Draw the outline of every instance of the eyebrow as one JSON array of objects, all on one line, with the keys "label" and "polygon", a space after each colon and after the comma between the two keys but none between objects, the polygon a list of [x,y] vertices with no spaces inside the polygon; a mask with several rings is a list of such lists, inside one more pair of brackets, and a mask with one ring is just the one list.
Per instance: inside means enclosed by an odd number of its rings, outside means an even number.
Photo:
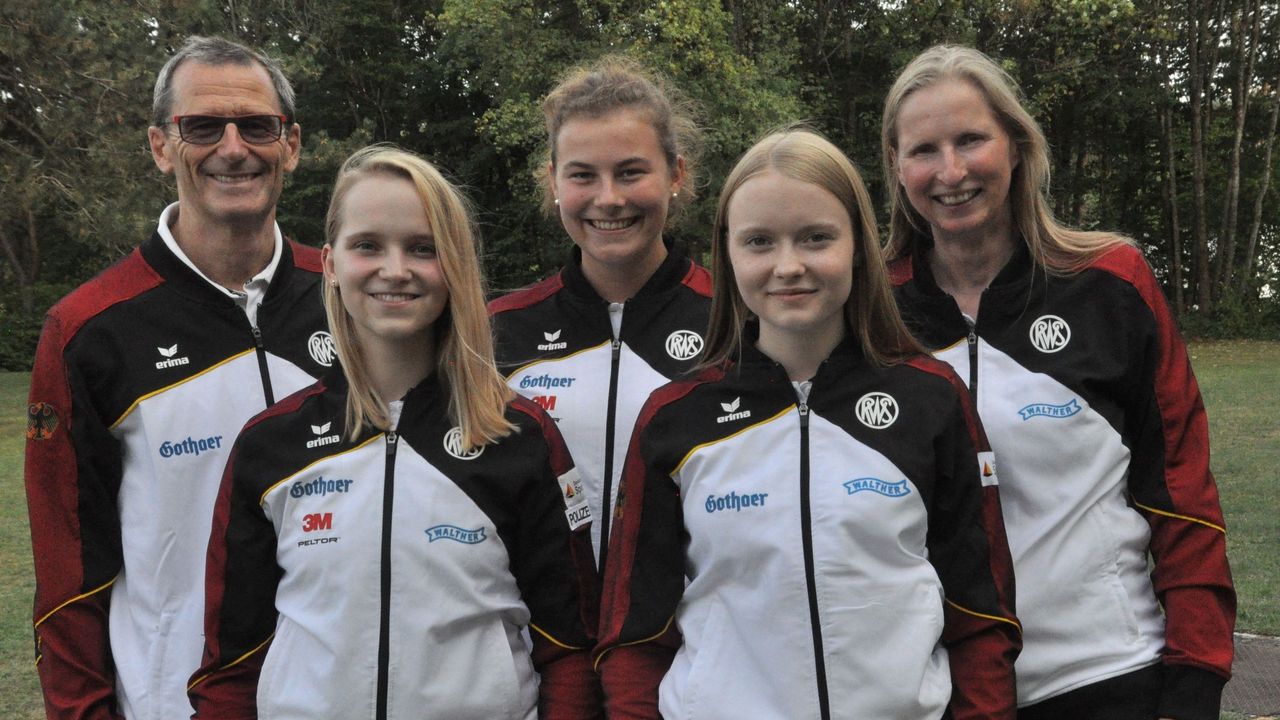
[{"label": "eyebrow", "polygon": [[[626,158],[614,164],[617,166],[623,166],[637,164],[651,164],[651,160],[642,156],[633,156],[635,157]],[[597,166],[586,162],[574,160],[564,162],[565,166],[588,168],[588,170]]]}]

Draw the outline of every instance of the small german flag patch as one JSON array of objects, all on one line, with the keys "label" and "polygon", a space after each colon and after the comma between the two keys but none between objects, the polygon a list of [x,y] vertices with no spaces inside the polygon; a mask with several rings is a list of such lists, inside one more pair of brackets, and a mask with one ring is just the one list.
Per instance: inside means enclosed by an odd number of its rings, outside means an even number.
[{"label": "small german flag patch", "polygon": [[47,440],[51,438],[59,423],[58,415],[50,403],[38,402],[28,405],[28,422],[26,436],[28,440]]}]

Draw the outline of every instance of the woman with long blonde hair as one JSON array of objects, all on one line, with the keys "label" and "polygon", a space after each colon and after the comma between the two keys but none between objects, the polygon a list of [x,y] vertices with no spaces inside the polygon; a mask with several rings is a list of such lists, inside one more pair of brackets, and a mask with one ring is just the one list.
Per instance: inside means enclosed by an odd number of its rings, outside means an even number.
[{"label": "woman with long blonde hair", "polygon": [[315,385],[286,399],[250,422],[236,441],[216,508],[208,558],[205,662],[189,688],[197,717],[476,718],[597,717],[600,709],[587,654],[594,632],[596,581],[588,532],[590,516],[576,472],[553,421],[534,404],[511,393],[494,367],[474,230],[466,199],[432,165],[416,155],[384,145],[353,154],[338,173],[326,225],[324,300],[341,365]]},{"label": "woman with long blonde hair", "polygon": [[974,49],[943,45],[924,51],[900,73],[885,102],[882,143],[892,214],[888,252],[898,300],[919,338],[966,379],[999,459],[1004,515],[1018,580],[1018,610],[1024,626],[1024,648],[1017,665],[1020,719],[1060,718],[1216,720],[1222,687],[1230,675],[1235,598],[1226,557],[1225,531],[1216,486],[1210,473],[1207,422],[1187,352],[1157,281],[1133,242],[1115,233],[1074,230],[1056,222],[1047,203],[1049,160],[1044,134],[1022,105],[1015,82],[991,59]]},{"label": "woman with long blonde hair", "polygon": [[855,166],[829,141],[806,129],[771,134],[747,151],[730,173],[720,197],[713,239],[714,304],[703,371],[655,390],[641,413],[623,476],[622,495],[606,568],[598,662],[610,718],[901,718],[915,720],[1013,718],[1013,661],[1019,648],[1010,563],[1001,523],[992,461],[963,385],[945,365],[926,356],[902,323],[892,299],[869,198]]}]

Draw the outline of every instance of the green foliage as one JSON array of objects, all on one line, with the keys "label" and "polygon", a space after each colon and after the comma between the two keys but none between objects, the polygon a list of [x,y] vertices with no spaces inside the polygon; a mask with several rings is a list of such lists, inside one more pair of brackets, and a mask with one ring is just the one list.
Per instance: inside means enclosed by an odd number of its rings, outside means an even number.
[{"label": "green foliage", "polygon": [[[764,131],[784,123],[807,119],[851,155],[878,200],[885,198],[878,149],[883,96],[898,70],[921,49],[938,42],[969,43],[997,57],[1020,83],[1051,144],[1054,210],[1069,224],[1123,231],[1143,244],[1158,275],[1171,284],[1176,260],[1188,281],[1192,242],[1191,141],[1187,115],[1189,21],[1184,4],[1164,0],[931,0],[927,2],[804,2],[692,0],[312,0],[287,4],[278,0],[100,3],[71,0],[16,0],[0,4],[0,287],[6,321],[0,359],[12,367],[49,301],[36,286],[75,286],[142,241],[175,190],[152,164],[145,140],[153,76],[175,47],[192,32],[234,37],[278,57],[297,88],[304,160],[286,183],[278,218],[285,233],[305,243],[320,244],[332,177],[348,153],[370,142],[391,142],[426,155],[466,188],[480,212],[487,270],[497,289],[513,288],[545,275],[562,263],[569,243],[558,223],[542,215],[536,171],[546,163],[540,100],[566,70],[607,53],[622,53],[667,76],[692,99],[705,134],[698,199],[671,229],[696,255],[705,249],[718,188],[732,163]],[[1264,177],[1269,178],[1254,272],[1217,315],[1189,320],[1198,332],[1267,335],[1274,314],[1257,289],[1275,281],[1280,238],[1280,147],[1264,168],[1267,122],[1280,65],[1280,10],[1265,2],[1242,154],[1238,262]],[[1207,226],[1219,228],[1233,132],[1227,87],[1236,63],[1229,28],[1223,29],[1206,127]],[[1183,254],[1174,258],[1159,119],[1170,108]],[[1242,3],[1232,0],[1222,6],[1226,23]]]}]

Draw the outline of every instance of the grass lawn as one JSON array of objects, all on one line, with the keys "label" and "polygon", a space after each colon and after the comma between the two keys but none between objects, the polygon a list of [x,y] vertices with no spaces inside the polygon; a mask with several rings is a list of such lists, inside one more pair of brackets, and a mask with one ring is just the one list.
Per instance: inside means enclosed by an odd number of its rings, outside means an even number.
[{"label": "grass lawn", "polygon": [[[1275,551],[1280,537],[1280,515],[1276,511],[1276,470],[1280,462],[1280,342],[1217,342],[1192,345],[1193,362],[1209,412],[1213,446],[1213,468],[1219,484],[1228,526],[1229,551],[1239,598],[1239,631],[1280,636],[1280,552]],[[25,438],[27,374],[0,372],[0,506],[4,521],[0,522],[0,719],[35,720],[43,717],[32,657],[31,608],[33,586],[28,526],[21,475],[23,446]]]}]

